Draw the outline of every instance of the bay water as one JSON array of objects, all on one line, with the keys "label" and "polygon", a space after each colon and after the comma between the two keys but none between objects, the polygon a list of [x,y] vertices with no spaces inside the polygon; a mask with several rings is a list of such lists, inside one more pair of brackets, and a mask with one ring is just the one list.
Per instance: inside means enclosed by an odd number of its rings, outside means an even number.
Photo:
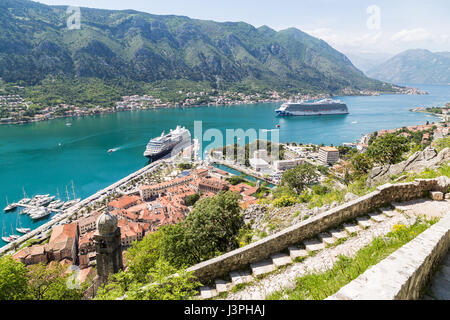
[{"label": "bay water", "polygon": [[[62,200],[67,199],[66,188],[73,199],[72,180],[76,197],[85,198],[129,174],[146,165],[147,161],[143,153],[148,140],[179,125],[186,126],[194,136],[194,121],[202,121],[203,131],[212,128],[219,129],[225,135],[225,129],[262,129],[273,130],[279,125],[280,142],[321,143],[339,145],[345,142],[356,142],[362,135],[381,129],[389,129],[438,121],[437,117],[421,113],[410,112],[409,109],[421,106],[425,107],[440,106],[450,101],[450,86],[423,85],[418,87],[429,92],[429,95],[393,95],[337,97],[348,105],[350,115],[315,116],[278,118],[274,112],[281,104],[274,103],[226,106],[209,106],[190,108],[179,108],[124,112],[79,118],[68,118],[21,125],[0,125],[0,225],[3,235],[9,235],[16,226],[18,211],[4,214],[3,209],[6,205],[6,196],[10,202],[18,201],[23,197],[23,188],[29,197],[39,194],[56,194],[58,189]],[[20,215],[20,221],[23,227],[35,228],[47,222],[49,218],[34,222],[28,215]],[[203,142],[203,152],[208,146],[209,142]],[[115,149],[114,153],[108,153],[108,149]],[[0,246],[5,244],[0,239]],[[67,126],[67,121],[73,125]]]}]

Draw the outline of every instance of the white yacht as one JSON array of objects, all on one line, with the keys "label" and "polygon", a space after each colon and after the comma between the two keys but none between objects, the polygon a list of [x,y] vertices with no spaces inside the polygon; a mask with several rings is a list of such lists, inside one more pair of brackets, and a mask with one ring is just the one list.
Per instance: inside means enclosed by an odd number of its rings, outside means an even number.
[{"label": "white yacht", "polygon": [[44,207],[39,207],[41,208],[32,209],[29,214],[30,216],[33,220],[37,220],[45,217],[51,214],[51,211],[48,209]]},{"label": "white yacht", "polygon": [[73,199],[75,200],[70,200],[66,202],[65,202],[61,208],[61,210],[64,210],[69,208],[81,201],[81,199]]},{"label": "white yacht", "polygon": [[17,205],[13,203],[11,204],[8,203],[8,199],[6,196],[6,202],[7,206],[4,209],[5,212],[7,212],[15,210],[17,207]]}]

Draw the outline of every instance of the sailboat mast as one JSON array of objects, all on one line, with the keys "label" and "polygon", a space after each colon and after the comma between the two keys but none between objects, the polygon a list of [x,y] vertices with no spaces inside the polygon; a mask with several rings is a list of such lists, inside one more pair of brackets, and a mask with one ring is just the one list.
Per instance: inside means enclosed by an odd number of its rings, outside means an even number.
[{"label": "sailboat mast", "polygon": [[60,193],[59,194],[59,190],[57,187],[57,194],[58,200],[61,200]]},{"label": "sailboat mast", "polygon": [[76,197],[76,196],[74,188],[74,184],[73,180],[71,181],[72,187],[73,198],[75,201]]},{"label": "sailboat mast", "polygon": [[70,199],[67,186],[66,184],[66,189],[67,201],[70,201]]},{"label": "sailboat mast", "polygon": [[24,196],[24,200],[25,199],[27,198],[27,194],[26,193],[24,187],[22,187]]}]

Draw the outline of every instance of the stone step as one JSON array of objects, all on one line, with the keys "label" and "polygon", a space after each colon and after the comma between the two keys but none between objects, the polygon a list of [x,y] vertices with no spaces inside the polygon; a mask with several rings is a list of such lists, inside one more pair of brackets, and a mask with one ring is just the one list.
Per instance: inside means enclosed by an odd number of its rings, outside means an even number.
[{"label": "stone step", "polygon": [[216,289],[219,294],[221,293],[230,291],[232,287],[232,283],[230,281],[226,281],[221,279],[216,279],[215,281]]},{"label": "stone step", "polygon": [[350,235],[357,232],[361,231],[361,229],[358,224],[344,224],[344,230]]},{"label": "stone step", "polygon": [[293,246],[288,248],[290,255],[291,259],[295,260],[295,259],[299,258],[303,258],[308,256],[308,252],[304,249],[299,248],[297,247],[293,247]]},{"label": "stone step", "polygon": [[393,203],[392,204],[392,205],[396,210],[405,211],[409,209],[410,209],[411,206],[406,205],[401,203],[397,203],[395,202]]},{"label": "stone step", "polygon": [[450,267],[450,254],[447,254],[445,258],[443,259],[442,264],[447,266]]},{"label": "stone step", "polygon": [[434,297],[438,300],[450,300],[450,281],[446,279],[442,278],[434,278],[431,286],[430,291]]},{"label": "stone step", "polygon": [[305,248],[308,253],[311,253],[319,251],[325,249],[325,245],[320,241],[316,239],[310,239],[304,241]]},{"label": "stone step", "polygon": [[359,217],[356,219],[358,224],[362,229],[366,229],[370,228],[373,224],[371,221],[370,217],[364,216],[360,217]]},{"label": "stone step", "polygon": [[286,266],[284,265],[292,264],[293,262],[292,258],[288,254],[278,253],[280,254],[275,254],[271,256],[271,258],[273,262],[273,264],[277,267]]},{"label": "stone step", "polygon": [[330,230],[331,236],[337,241],[341,239],[346,239],[348,236],[347,232],[343,229],[333,229],[335,230]]},{"label": "stone step", "polygon": [[236,285],[248,283],[253,281],[253,277],[250,271],[235,271],[230,273],[231,280],[233,285]]},{"label": "stone step", "polygon": [[218,294],[217,290],[207,286],[204,286],[199,289],[201,298],[204,299],[208,299],[216,297]]},{"label": "stone step", "polygon": [[373,213],[369,213],[370,219],[375,222],[378,223],[382,223],[380,222],[386,221],[386,216],[385,216],[381,213],[375,212]]},{"label": "stone step", "polygon": [[444,193],[443,193],[439,191],[432,191],[431,190],[430,195],[433,201],[443,201],[444,199]]},{"label": "stone step", "polygon": [[385,209],[387,210],[382,210],[382,214],[389,218],[391,218],[397,215],[398,213],[398,212],[392,209]]},{"label": "stone step", "polygon": [[334,244],[336,241],[336,240],[333,236],[328,233],[322,233],[318,235],[319,240],[322,241],[322,242],[325,246]]},{"label": "stone step", "polygon": [[252,272],[254,276],[258,276],[266,274],[272,272],[276,270],[276,266],[273,264],[272,260],[266,260],[258,262],[257,262],[250,265]]},{"label": "stone step", "polygon": [[438,268],[440,268],[440,271],[445,278],[450,279],[450,267],[449,267],[445,265],[442,265]]}]

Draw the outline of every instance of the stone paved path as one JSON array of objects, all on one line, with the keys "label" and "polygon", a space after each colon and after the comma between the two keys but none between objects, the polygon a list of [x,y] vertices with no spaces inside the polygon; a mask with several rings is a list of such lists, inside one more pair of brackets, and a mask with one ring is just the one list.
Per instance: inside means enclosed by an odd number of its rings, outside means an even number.
[{"label": "stone paved path", "polygon": [[438,202],[427,199],[423,199],[400,204],[395,204],[396,209],[403,210],[402,215],[394,210],[388,210],[384,216],[392,216],[391,218],[385,219],[379,219],[379,222],[373,224],[367,229],[360,228],[355,237],[350,238],[342,244],[319,251],[315,256],[309,257],[302,262],[293,264],[284,269],[279,270],[252,284],[237,292],[231,293],[224,299],[228,300],[263,300],[269,295],[282,289],[291,289],[295,287],[295,280],[300,277],[312,272],[323,272],[331,268],[337,260],[339,255],[344,255],[352,258],[359,250],[372,242],[374,238],[385,235],[391,231],[394,225],[399,224],[404,224],[409,225],[415,222],[417,216],[440,217],[450,212],[450,201],[442,201]]},{"label": "stone paved path", "polygon": [[447,255],[444,259],[434,275],[431,280],[427,294],[422,298],[425,300],[450,300],[450,250]]},{"label": "stone paved path", "polygon": [[406,214],[425,215],[427,218],[440,217],[450,212],[450,200],[444,201],[431,201],[428,199],[417,199],[408,202],[404,202],[399,204],[395,203],[393,204],[396,208],[401,210],[405,212]]}]

